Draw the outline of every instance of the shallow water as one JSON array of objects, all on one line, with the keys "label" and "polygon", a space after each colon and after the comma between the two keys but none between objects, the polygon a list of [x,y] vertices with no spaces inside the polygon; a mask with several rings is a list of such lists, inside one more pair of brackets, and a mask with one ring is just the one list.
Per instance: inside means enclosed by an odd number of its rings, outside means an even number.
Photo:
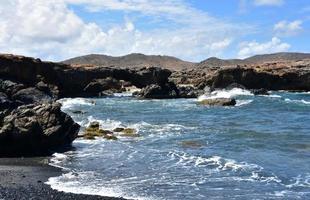
[{"label": "shallow water", "polygon": [[[227,97],[234,96],[237,100],[237,107],[207,107],[198,105],[195,99],[155,100],[138,100],[130,97],[118,95],[114,98],[94,99],[62,99],[63,110],[72,116],[74,120],[84,127],[91,121],[98,120],[104,129],[113,129],[121,126],[135,128],[142,137],[130,138],[122,137],[117,141],[109,141],[102,139],[91,141],[79,139],[73,143],[75,150],[62,154],[55,154],[51,161],[51,165],[64,168],[64,174],[60,177],[50,178],[48,184],[55,189],[68,192],[91,194],[97,194],[105,196],[120,196],[137,199],[310,199],[310,93],[300,93],[274,92],[269,96],[252,96],[249,91],[236,90],[230,91],[222,91],[212,94]],[[86,112],[83,114],[73,114],[76,110]]]}]

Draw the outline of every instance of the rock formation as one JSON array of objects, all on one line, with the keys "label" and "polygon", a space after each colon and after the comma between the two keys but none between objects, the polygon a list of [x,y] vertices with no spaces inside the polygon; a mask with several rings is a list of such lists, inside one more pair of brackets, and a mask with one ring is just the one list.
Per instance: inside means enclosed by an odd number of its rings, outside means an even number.
[{"label": "rock formation", "polygon": [[71,144],[71,143],[77,136],[79,129],[79,125],[74,122],[71,117],[60,110],[61,105],[58,103],[48,103],[46,104],[38,104],[40,105],[31,104],[19,107],[10,112],[8,112],[6,116],[1,118],[0,139],[0,156],[14,156],[41,155],[48,154],[54,151],[58,148],[62,148]]}]

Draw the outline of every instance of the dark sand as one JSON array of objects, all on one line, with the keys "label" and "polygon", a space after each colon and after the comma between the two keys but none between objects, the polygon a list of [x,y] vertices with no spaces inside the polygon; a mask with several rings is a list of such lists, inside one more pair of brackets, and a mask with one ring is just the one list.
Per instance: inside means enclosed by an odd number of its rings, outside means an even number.
[{"label": "dark sand", "polygon": [[58,200],[65,200],[69,199],[76,200],[82,199],[84,200],[88,199],[93,200],[97,199],[106,200],[118,200],[123,198],[114,198],[98,196],[87,195],[59,192],[55,190],[51,189],[49,185],[44,184],[48,179],[49,177],[53,177],[61,175],[62,170],[48,165],[48,158],[0,158],[0,200],[26,200],[30,199],[35,200],[39,199],[46,200],[54,199]]}]

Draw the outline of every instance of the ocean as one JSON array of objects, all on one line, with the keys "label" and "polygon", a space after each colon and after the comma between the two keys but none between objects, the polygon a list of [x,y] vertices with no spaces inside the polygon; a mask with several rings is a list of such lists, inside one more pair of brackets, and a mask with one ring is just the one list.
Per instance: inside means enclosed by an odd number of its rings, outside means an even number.
[{"label": "ocean", "polygon": [[199,105],[196,101],[209,97],[204,96],[194,99],[141,100],[134,98],[129,94],[117,94],[110,98],[75,98],[61,99],[62,110],[69,114],[74,120],[82,126],[81,131],[92,121],[98,121],[103,129],[112,130],[117,127],[127,127],[135,129],[141,137],[120,137],[115,141],[99,138],[95,140],[78,139],[74,141],[72,150],[64,153],[55,153],[50,160],[50,165],[63,168],[63,175],[58,177],[51,177],[46,184],[59,191],[107,196],[121,197],[132,199],[167,199],[171,200],[194,199],[310,199],[310,93],[291,93],[283,91],[273,92],[267,96],[254,96],[249,91],[235,88],[231,90],[215,91],[211,97],[234,97],[237,101],[237,105],[233,107],[211,107]]}]

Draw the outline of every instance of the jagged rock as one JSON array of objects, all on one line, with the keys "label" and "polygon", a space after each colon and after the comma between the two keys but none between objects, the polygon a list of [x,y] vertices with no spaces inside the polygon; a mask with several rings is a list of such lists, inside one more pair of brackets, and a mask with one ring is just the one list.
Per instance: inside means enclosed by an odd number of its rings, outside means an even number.
[{"label": "jagged rock", "polygon": [[113,89],[116,92],[120,92],[122,88],[122,86],[121,82],[113,78],[109,77],[108,78],[102,79],[96,79],[88,84],[83,90],[87,95],[93,96],[97,96],[104,91]]},{"label": "jagged rock", "polygon": [[12,100],[20,102],[24,104],[43,103],[46,103],[51,102],[52,98],[50,96],[43,92],[35,88],[25,88],[27,89],[23,89],[17,92],[13,95],[12,96]]},{"label": "jagged rock", "polygon": [[214,106],[234,106],[236,104],[236,100],[235,99],[227,98],[214,98],[212,99],[205,99],[199,102],[199,104],[203,105]]},{"label": "jagged rock", "polygon": [[36,105],[32,104],[25,106],[21,106],[14,110],[2,119],[0,133],[0,156],[21,156],[44,155],[48,154],[54,151],[55,149],[64,147],[70,145],[77,136],[79,129],[79,125],[74,122],[71,117],[60,110],[61,105],[57,103],[46,104]]},{"label": "jagged rock", "polygon": [[11,109],[13,107],[14,103],[14,102],[11,101],[5,93],[1,92],[0,93],[0,110],[9,109]]},{"label": "jagged rock", "polygon": [[9,80],[6,80],[0,79],[0,92],[3,92],[10,96],[23,89],[26,88],[23,84],[19,84]]},{"label": "jagged rock", "polygon": [[201,95],[205,93],[201,90],[198,90],[191,86],[180,86],[182,87],[178,87],[178,95],[179,93],[178,97],[181,98],[196,98]]},{"label": "jagged rock", "polygon": [[144,88],[139,92],[139,96],[142,98],[149,99],[162,99],[173,98],[177,98],[178,96],[178,90],[176,86],[172,83],[168,83],[164,85],[159,85],[153,84],[148,86]]}]

